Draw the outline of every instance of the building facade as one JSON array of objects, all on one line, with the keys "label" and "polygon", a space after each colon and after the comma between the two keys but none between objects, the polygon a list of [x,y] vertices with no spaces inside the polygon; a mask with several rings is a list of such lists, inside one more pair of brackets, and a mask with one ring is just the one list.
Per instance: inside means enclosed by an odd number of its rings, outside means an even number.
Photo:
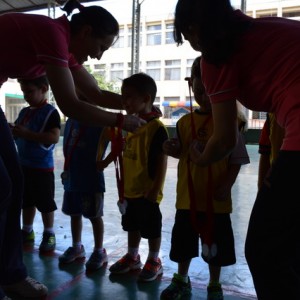
[{"label": "building facade", "polygon": [[[163,120],[166,125],[174,125],[181,115],[190,111],[190,106],[196,105],[190,92],[185,78],[190,76],[191,66],[194,60],[200,53],[193,50],[187,41],[183,45],[177,46],[173,38],[173,25],[176,0],[163,0],[166,6],[159,8],[153,5],[153,0],[144,0],[141,5],[139,45],[139,71],[149,74],[156,81],[158,90],[155,104],[163,111]],[[132,27],[132,0],[112,0],[97,2],[111,12],[117,19],[120,25],[120,35],[113,47],[104,54],[100,61],[89,59],[85,64],[93,74],[101,75],[109,82],[113,82],[116,86],[120,86],[123,79],[131,75],[132,69],[131,61]],[[298,0],[248,0],[246,14],[255,18],[277,16],[300,20],[300,5]],[[9,121],[13,121],[24,104],[21,91],[15,80],[9,80],[0,90],[0,103],[3,107]],[[249,128],[261,128],[265,118],[265,113],[249,111],[242,107],[249,120]],[[239,9],[240,3],[232,4]]]}]

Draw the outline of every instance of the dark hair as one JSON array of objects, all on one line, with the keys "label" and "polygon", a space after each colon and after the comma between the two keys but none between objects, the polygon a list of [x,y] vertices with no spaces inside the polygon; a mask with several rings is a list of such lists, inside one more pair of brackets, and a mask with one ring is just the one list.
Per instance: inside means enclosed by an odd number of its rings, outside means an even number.
[{"label": "dark hair", "polygon": [[88,25],[92,27],[93,31],[93,35],[97,37],[105,37],[111,35],[118,36],[119,32],[119,25],[117,21],[109,11],[100,6],[93,6],[85,7],[76,0],[69,0],[62,9],[67,12],[67,15],[70,15],[75,8],[79,9],[79,13],[75,14],[71,17],[70,25],[72,34],[76,34],[84,25]]},{"label": "dark hair", "polygon": [[152,77],[151,77],[145,73],[140,72],[142,73],[138,73],[134,74],[127,78],[122,81],[122,89],[129,86],[135,88],[139,94],[143,95],[146,94],[150,94],[152,103],[154,102],[156,95],[157,91],[157,87],[155,82]]},{"label": "dark hair", "polygon": [[234,14],[234,10],[229,0],[178,0],[175,11],[174,30],[174,40],[179,45],[183,43],[183,32],[189,32],[192,26],[198,30],[198,37],[202,50],[202,56],[209,62],[217,65],[225,62],[229,59],[236,49],[238,39],[241,35],[249,26],[250,22],[248,18],[241,18]]},{"label": "dark hair", "polygon": [[198,56],[194,61],[191,68],[191,80],[193,80],[195,78],[201,78],[201,73],[200,66],[201,56]]},{"label": "dark hair", "polygon": [[22,85],[33,85],[37,87],[38,88],[42,88],[43,86],[47,86],[48,89],[49,87],[49,83],[47,78],[45,75],[32,79],[18,79],[18,82]]}]

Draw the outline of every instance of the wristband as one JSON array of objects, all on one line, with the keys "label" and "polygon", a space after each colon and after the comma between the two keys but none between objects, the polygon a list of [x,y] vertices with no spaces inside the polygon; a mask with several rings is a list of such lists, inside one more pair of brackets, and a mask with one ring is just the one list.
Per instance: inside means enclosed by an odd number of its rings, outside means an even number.
[{"label": "wristband", "polygon": [[116,127],[118,128],[122,128],[124,123],[124,115],[121,113],[117,113],[116,122]]}]

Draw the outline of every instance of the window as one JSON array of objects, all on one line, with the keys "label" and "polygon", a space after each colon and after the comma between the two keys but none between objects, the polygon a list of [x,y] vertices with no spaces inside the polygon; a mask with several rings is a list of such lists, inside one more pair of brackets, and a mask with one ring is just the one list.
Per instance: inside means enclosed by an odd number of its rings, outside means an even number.
[{"label": "window", "polygon": [[5,95],[5,114],[8,122],[14,122],[17,118],[21,109],[27,106],[28,105],[24,99],[23,100],[23,96],[15,95]]},{"label": "window", "polygon": [[[186,64],[187,65],[186,70],[186,77],[191,77],[191,68],[194,61],[194,59],[187,59]],[[199,67],[200,69],[200,66]]]},{"label": "window", "polygon": [[160,81],[161,66],[161,62],[159,61],[147,61],[146,64],[146,73],[150,76],[156,81]]},{"label": "window", "polygon": [[159,109],[160,109],[160,97],[156,97],[154,101],[153,105]]},{"label": "window", "polygon": [[299,6],[297,7],[289,7],[283,8],[282,13],[282,17],[287,18],[299,18],[300,16],[300,8]]},{"label": "window", "polygon": [[161,45],[161,25],[159,24],[155,25],[148,25],[147,28],[147,45]]},{"label": "window", "polygon": [[95,64],[94,67],[94,74],[99,75],[105,77],[106,73],[106,65],[104,64]]},{"label": "window", "polygon": [[165,63],[165,80],[180,80],[180,60],[166,60]]},{"label": "window", "polygon": [[175,43],[173,35],[174,25],[170,23],[168,24],[166,24],[165,31],[165,44],[173,44]]},{"label": "window", "polygon": [[271,17],[277,17],[277,9],[267,9],[265,10],[260,10],[256,11],[256,18]]},{"label": "window", "polygon": [[112,48],[123,48],[124,46],[124,28],[120,28],[119,31],[119,36],[117,40],[113,43]]},{"label": "window", "polygon": [[110,77],[112,81],[118,81],[123,79],[124,78],[123,65],[125,64],[121,63],[112,63],[111,66]]}]

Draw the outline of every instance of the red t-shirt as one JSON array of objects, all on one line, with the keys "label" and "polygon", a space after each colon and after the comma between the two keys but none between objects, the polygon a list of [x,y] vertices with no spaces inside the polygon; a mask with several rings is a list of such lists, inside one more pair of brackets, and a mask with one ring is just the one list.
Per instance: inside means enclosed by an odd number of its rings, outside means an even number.
[{"label": "red t-shirt", "polygon": [[241,18],[248,18],[252,24],[249,29],[243,36],[234,55],[229,62],[218,67],[208,63],[203,58],[201,61],[202,77],[207,92],[210,97],[212,103],[220,102],[235,99],[237,99],[248,108],[255,111],[265,111],[275,113],[278,123],[283,127],[285,127],[286,133],[282,148],[285,150],[300,150],[300,46],[300,22],[298,21],[275,17],[254,19],[244,15],[239,11],[234,12]]},{"label": "red t-shirt", "polygon": [[44,64],[49,64],[71,68],[76,68],[78,65],[74,57],[68,51],[70,36],[69,22],[65,15],[56,19],[52,19],[48,17],[39,15],[18,13],[8,13],[0,16],[0,38],[1,42],[0,53],[0,85],[7,80],[8,77],[13,78],[34,78],[45,74]]}]

